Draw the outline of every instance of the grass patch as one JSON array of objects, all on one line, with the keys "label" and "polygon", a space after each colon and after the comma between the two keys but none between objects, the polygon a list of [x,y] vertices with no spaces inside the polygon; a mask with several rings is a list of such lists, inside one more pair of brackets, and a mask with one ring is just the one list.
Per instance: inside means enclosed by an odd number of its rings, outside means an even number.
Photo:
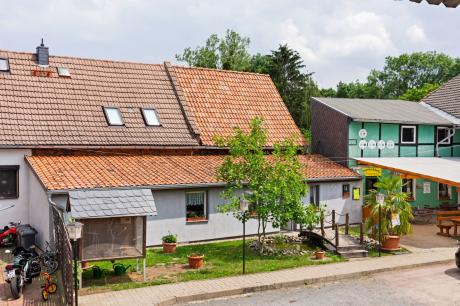
[{"label": "grass patch", "polygon": [[[122,277],[113,276],[112,264],[109,260],[91,263],[105,270],[103,278],[96,280],[92,279],[92,269],[83,272],[83,283],[86,288],[87,293],[104,290],[119,290],[184,281],[209,279],[242,274],[242,249],[243,245],[241,240],[218,242],[212,243],[182,246],[178,246],[175,254],[163,254],[161,248],[151,248],[147,250],[146,266],[151,267],[151,271],[160,270],[167,272],[157,275],[152,279],[146,282],[137,281],[131,277],[134,273],[130,273]],[[299,256],[261,256],[247,247],[246,254],[246,273],[266,272],[303,266],[316,265],[344,261],[344,258],[329,252],[326,259],[321,261],[312,259],[313,251],[307,254]],[[201,253],[205,255],[205,267],[198,270],[192,270],[184,267],[188,264],[187,255],[193,253]],[[116,262],[131,266],[130,270],[134,272],[135,260],[121,260]],[[181,270],[169,273],[167,267],[175,267]]]}]

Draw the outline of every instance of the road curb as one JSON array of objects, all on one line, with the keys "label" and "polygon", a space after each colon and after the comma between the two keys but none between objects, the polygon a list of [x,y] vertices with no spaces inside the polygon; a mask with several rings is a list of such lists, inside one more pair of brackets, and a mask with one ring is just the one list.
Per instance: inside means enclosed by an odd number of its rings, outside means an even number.
[{"label": "road curb", "polygon": [[427,262],[405,265],[382,268],[372,269],[363,271],[339,274],[327,276],[307,278],[301,280],[278,282],[267,285],[257,285],[248,287],[244,287],[236,289],[223,290],[205,293],[176,296],[171,298],[167,298],[160,302],[153,304],[157,306],[168,306],[180,303],[186,303],[233,296],[257,292],[260,292],[285,288],[291,288],[324,283],[366,276],[384,272],[409,269],[444,264],[449,263],[453,263],[455,259],[444,259]]}]

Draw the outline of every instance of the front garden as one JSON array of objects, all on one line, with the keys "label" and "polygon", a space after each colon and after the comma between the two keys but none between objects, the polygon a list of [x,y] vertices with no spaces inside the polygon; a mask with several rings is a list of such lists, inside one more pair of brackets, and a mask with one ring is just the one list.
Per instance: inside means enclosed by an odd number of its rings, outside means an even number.
[{"label": "front garden", "polygon": [[[164,254],[161,248],[151,248],[147,250],[146,264],[147,268],[147,281],[143,282],[143,274],[135,272],[136,260],[121,260],[116,262],[129,267],[125,274],[118,276],[114,275],[113,264],[109,261],[95,262],[91,264],[100,268],[87,268],[83,273],[83,283],[84,287],[80,294],[88,294],[110,290],[118,290],[185,281],[209,279],[242,274],[242,240],[229,241],[201,244],[178,246],[175,253],[169,254]],[[303,244],[296,242],[287,242],[275,236],[272,246],[280,251],[275,255],[262,255],[250,248],[251,241],[246,241],[246,273],[266,272],[303,266],[327,264],[346,260],[339,256],[328,252],[325,258],[319,260],[315,259],[315,252],[319,248],[307,243]],[[193,253],[205,255],[205,266],[199,269],[189,269],[187,256]],[[94,269],[101,269],[103,273],[99,278],[94,278]],[[140,261],[140,269],[142,265]]]}]

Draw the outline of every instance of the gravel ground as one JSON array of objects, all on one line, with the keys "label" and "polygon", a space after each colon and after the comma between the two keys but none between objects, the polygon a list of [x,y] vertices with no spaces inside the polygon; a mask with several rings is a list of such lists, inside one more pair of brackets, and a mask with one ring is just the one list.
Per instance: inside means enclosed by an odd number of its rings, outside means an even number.
[{"label": "gravel ground", "polygon": [[369,277],[320,285],[256,293],[232,298],[211,300],[201,303],[194,303],[193,305],[210,305],[214,306],[227,305],[331,305],[389,305],[393,306],[400,305],[460,305],[460,270],[456,269],[454,265],[448,264],[409,270],[389,272]]}]

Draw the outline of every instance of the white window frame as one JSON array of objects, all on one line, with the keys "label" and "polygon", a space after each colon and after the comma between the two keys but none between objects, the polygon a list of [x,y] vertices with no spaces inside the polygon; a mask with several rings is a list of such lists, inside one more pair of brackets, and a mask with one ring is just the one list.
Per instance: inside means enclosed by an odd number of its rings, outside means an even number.
[{"label": "white window frame", "polygon": [[[157,111],[156,112],[155,108],[141,108],[141,111],[145,125],[148,126],[161,126],[161,125]],[[157,124],[155,124],[149,123],[148,117],[146,115],[146,111],[151,111],[153,112],[157,122]]]},{"label": "white window frame", "polygon": [[0,69],[1,72],[6,72],[10,71],[9,59],[7,58],[0,58],[0,61],[5,61],[6,65],[6,69]]},{"label": "white window frame", "polygon": [[[417,142],[417,130],[416,126],[410,125],[403,125],[401,126],[400,137],[400,143],[403,144],[416,144]],[[403,138],[403,130],[405,129],[412,129],[413,131],[414,136],[413,141],[404,141]]]},{"label": "white window frame", "polygon": [[[208,207],[207,198],[207,191],[189,191],[185,193],[185,216],[186,222],[207,222],[208,220],[208,210],[207,205]],[[201,221],[197,221],[189,220],[187,217],[187,204],[188,206],[187,199],[187,195],[192,194],[199,194],[197,193],[204,194],[203,198],[204,200],[204,204],[203,202],[204,207],[203,212],[204,210],[204,219],[206,219]]]},{"label": "white window frame", "polygon": [[[412,195],[410,199],[416,200],[416,179],[403,179],[403,181],[406,180],[411,180],[412,182],[412,186],[411,195]],[[404,186],[401,187],[404,188]],[[403,189],[402,190],[403,192]]]},{"label": "white window frame", "polygon": [[[440,127],[438,126],[436,130],[436,137],[437,143],[438,143],[444,139],[439,139],[438,131],[442,129],[442,130],[446,130],[447,131],[447,135],[449,135],[449,128],[445,127]],[[451,143],[451,141],[452,137],[450,137],[446,140],[448,141],[441,144],[439,145],[450,145]]]},{"label": "white window frame", "polygon": [[[320,185],[310,185],[309,188],[309,200],[311,203],[309,204],[313,204],[318,206],[320,203],[320,194],[321,190]],[[313,198],[313,201],[310,200]]]},{"label": "white window frame", "polygon": [[[123,117],[119,108],[117,107],[107,106],[109,107],[103,107],[104,112],[106,119],[107,122],[109,126],[124,126],[124,121]],[[120,119],[120,123],[117,122],[113,122],[110,117],[109,114],[108,110],[115,110],[118,112]]]},{"label": "white window frame", "polygon": [[[452,200],[452,187],[450,185],[446,184],[438,183],[438,200],[444,201],[447,200]],[[449,188],[447,190],[448,192],[448,199],[441,199],[440,196],[439,188],[441,184],[444,185],[445,185]]]}]

